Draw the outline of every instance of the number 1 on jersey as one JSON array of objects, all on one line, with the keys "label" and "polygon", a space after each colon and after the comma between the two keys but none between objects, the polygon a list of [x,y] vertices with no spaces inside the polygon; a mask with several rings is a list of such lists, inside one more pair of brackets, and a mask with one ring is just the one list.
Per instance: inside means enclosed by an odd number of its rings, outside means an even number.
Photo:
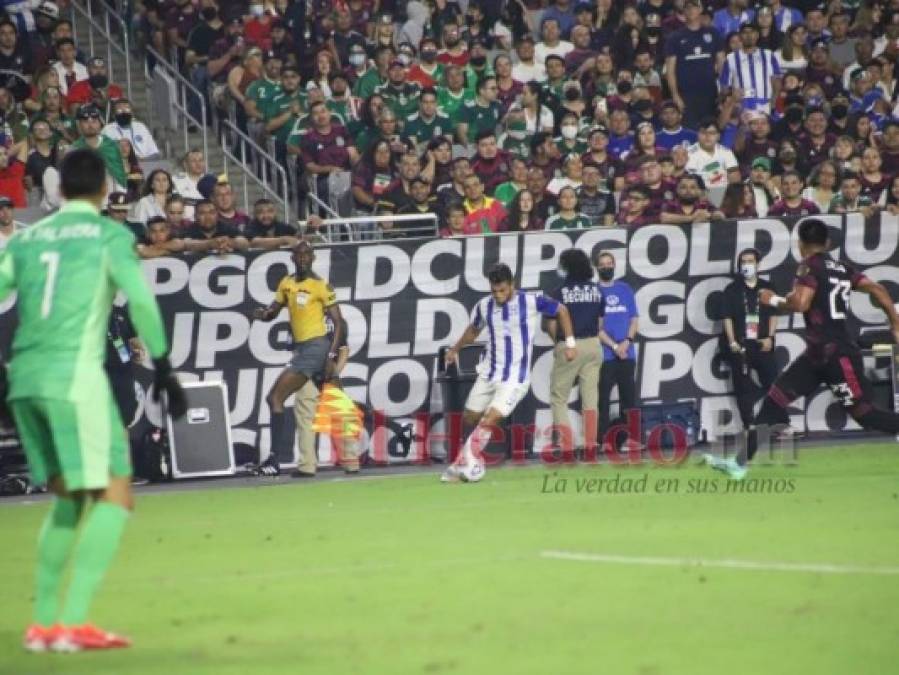
[{"label": "number 1 on jersey", "polygon": [[[843,280],[830,276],[829,280],[833,286],[829,296],[830,302],[831,317],[834,319],[845,319],[849,303],[851,287],[851,282],[847,280]],[[838,299],[842,301],[841,305],[842,309],[838,306]]]},{"label": "number 1 on jersey", "polygon": [[52,302],[60,256],[58,252],[49,251],[41,253],[39,260],[47,266],[45,284],[41,308],[41,317],[45,319],[48,317],[52,309]]}]

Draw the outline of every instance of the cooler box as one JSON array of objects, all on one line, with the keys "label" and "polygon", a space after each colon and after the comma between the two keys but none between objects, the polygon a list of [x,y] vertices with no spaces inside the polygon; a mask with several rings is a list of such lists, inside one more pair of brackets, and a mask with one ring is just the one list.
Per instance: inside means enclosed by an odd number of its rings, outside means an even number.
[{"label": "cooler box", "polygon": [[182,384],[187,397],[188,409],[184,417],[175,422],[167,413],[166,423],[172,462],[172,474],[174,479],[235,475],[236,469],[231,434],[227,389],[226,384],[221,382],[190,382]]}]

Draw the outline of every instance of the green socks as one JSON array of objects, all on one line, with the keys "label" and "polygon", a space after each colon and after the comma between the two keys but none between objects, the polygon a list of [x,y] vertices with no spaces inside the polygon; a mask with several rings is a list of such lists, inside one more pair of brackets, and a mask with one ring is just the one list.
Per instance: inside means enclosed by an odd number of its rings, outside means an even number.
[{"label": "green socks", "polygon": [[118,505],[102,501],[95,503],[88,516],[81,534],[80,540],[75,550],[72,576],[66,599],[60,619],[61,623],[67,626],[77,626],[85,623],[92,598],[110,565],[116,552],[129,516],[129,511]]},{"label": "green socks", "polygon": [[36,579],[36,594],[34,622],[43,626],[49,626],[56,622],[58,611],[58,601],[64,568],[76,538],[78,525],[83,505],[69,498],[55,498],[45,519],[38,540],[38,557]]}]

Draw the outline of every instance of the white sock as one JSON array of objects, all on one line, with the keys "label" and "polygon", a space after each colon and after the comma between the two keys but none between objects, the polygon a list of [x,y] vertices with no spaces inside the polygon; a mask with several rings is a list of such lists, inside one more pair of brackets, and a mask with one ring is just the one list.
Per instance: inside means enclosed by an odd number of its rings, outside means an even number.
[{"label": "white sock", "polygon": [[460,454],[460,459],[462,464],[467,465],[471,464],[475,459],[483,459],[483,452],[490,440],[492,434],[491,429],[478,425],[472,432],[467,439]]}]

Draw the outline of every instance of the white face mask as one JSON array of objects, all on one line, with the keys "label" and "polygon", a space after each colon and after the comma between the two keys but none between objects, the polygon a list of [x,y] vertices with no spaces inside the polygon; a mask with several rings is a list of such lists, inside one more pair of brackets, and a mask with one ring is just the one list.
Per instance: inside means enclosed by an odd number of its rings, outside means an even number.
[{"label": "white face mask", "polygon": [[577,137],[577,126],[571,125],[565,125],[561,127],[561,133],[563,137],[567,140],[571,140]]},{"label": "white face mask", "polygon": [[561,267],[558,267],[556,271],[557,274],[559,278],[564,279],[567,277],[567,273],[565,269]]},{"label": "white face mask", "polygon": [[264,11],[264,6],[260,4],[253,4],[249,6],[249,11],[251,15],[255,17],[259,17],[263,15]]},{"label": "white face mask", "polygon": [[362,65],[365,63],[366,59],[365,55],[361,53],[353,53],[349,55],[349,60],[350,64],[357,67]]},{"label": "white face mask", "polygon": [[757,268],[756,264],[752,263],[745,263],[741,265],[741,273],[745,279],[751,279],[755,277],[757,272]]}]

